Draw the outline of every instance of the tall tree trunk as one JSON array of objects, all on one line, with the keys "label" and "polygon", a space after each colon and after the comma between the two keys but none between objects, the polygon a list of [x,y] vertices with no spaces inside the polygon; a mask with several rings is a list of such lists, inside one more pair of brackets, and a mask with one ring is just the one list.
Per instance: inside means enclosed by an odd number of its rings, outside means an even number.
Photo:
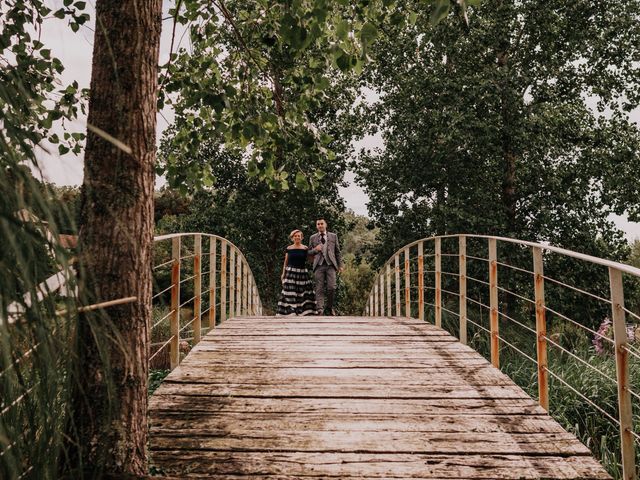
[{"label": "tall tree trunk", "polygon": [[96,5],[96,22],[88,119],[89,129],[86,148],[80,224],[80,284],[82,301],[99,302],[135,296],[136,302],[108,308],[98,314],[84,314],[78,324],[76,338],[77,367],[75,374],[70,427],[72,468],[81,468],[90,475],[101,474],[115,478],[146,475],[148,353],[151,310],[151,259],[153,236],[153,196],[156,141],[157,80],[162,4],[161,0],[97,0]]}]

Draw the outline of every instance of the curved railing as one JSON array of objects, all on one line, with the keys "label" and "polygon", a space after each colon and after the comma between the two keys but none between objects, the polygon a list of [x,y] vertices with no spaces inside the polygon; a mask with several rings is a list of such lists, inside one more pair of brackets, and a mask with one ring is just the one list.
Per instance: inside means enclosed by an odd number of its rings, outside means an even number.
[{"label": "curved railing", "polygon": [[[181,352],[185,354],[184,341],[189,347],[197,344],[205,332],[231,317],[262,315],[262,305],[253,274],[244,255],[235,245],[226,239],[215,235],[199,233],[177,233],[155,237],[154,279],[154,290],[153,299],[154,313],[161,312],[159,319],[154,318],[151,330],[152,340],[150,361],[158,366],[164,366],[167,362],[162,360],[163,353],[168,356],[168,366],[172,369],[180,364]],[[203,289],[203,277],[208,285]],[[163,325],[167,331],[168,335],[162,333]],[[169,275],[162,278],[163,271]],[[183,319],[185,311],[188,318]]]},{"label": "curved railing", "polygon": [[[640,386],[631,383],[629,366],[640,360],[640,331],[638,311],[625,307],[625,291],[629,290],[638,309],[640,269],[627,265],[547,245],[499,237],[476,235],[448,235],[421,239],[403,247],[390,257],[375,277],[364,314],[370,316],[403,316],[429,320],[457,335],[461,342],[485,345],[485,352],[494,366],[501,368],[500,353],[507,349],[535,364],[539,404],[549,411],[549,379],[559,383],[619,427],[621,451],[622,479],[637,479],[635,444],[640,440],[637,402],[640,398]],[[589,396],[591,392],[581,391],[549,367],[548,348],[577,363],[588,372],[595,373],[614,383],[617,389],[617,406],[600,405]],[[563,339],[562,329],[572,329],[592,338],[597,354],[591,350],[587,359]],[[612,372],[615,355],[615,379],[590,362],[599,354],[611,356]],[[565,312],[564,305],[573,305],[575,311]],[[598,328],[592,324],[599,318],[603,320]],[[637,336],[635,344],[630,340]]]},{"label": "curved railing", "polygon": [[[182,356],[199,341],[205,332],[230,317],[258,315],[262,314],[262,305],[253,274],[244,255],[234,244],[219,236],[201,233],[178,233],[155,237],[153,276],[154,280],[154,292],[152,298],[155,313],[168,309],[168,313],[153,321],[151,328],[152,337],[151,368],[172,369],[179,365]],[[76,312],[102,309],[115,305],[136,301],[134,296],[78,307],[75,299],[76,281],[74,269],[70,265],[37,286],[34,292],[25,294],[20,301],[9,304],[7,318],[0,317],[0,335],[7,334],[3,346],[11,339],[10,335],[22,327],[27,316],[38,310],[41,319],[51,320],[52,328],[36,328],[43,338],[29,343],[24,338],[17,343],[16,352],[0,352],[5,358],[0,374],[0,477],[3,476],[3,465],[10,471],[24,471],[24,475],[33,469],[32,460],[19,453],[12,452],[28,438],[32,443],[35,437],[43,435],[39,419],[33,418],[34,402],[41,401],[37,393],[51,395],[51,391],[62,388],[66,381],[60,378],[40,377],[33,372],[33,363],[44,349],[60,348],[72,333],[65,317]],[[66,308],[60,309],[60,297],[71,296]],[[8,468],[7,459],[11,451],[12,463]],[[56,416],[49,412],[47,417]]]}]

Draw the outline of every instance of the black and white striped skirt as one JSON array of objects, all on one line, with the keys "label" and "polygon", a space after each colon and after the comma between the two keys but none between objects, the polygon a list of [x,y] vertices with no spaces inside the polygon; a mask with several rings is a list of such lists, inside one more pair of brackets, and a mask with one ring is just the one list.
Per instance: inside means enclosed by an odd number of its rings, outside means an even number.
[{"label": "black and white striped skirt", "polygon": [[312,315],[316,313],[316,303],[313,283],[306,268],[297,268],[286,266],[285,271],[283,286],[277,306],[277,315]]}]

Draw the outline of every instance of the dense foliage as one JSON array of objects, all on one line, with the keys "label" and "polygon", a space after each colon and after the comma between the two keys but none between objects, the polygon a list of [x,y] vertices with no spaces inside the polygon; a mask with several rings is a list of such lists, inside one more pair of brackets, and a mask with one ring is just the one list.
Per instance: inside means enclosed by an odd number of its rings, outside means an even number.
[{"label": "dense foliage", "polygon": [[627,114],[640,103],[640,74],[637,59],[640,42],[640,2],[574,1],[490,1],[472,9],[468,27],[450,19],[431,29],[427,23],[428,10],[417,6],[419,15],[414,27],[385,24],[372,50],[375,61],[363,77],[363,84],[381,95],[378,103],[361,107],[359,119],[369,132],[380,132],[386,145],[383,151],[363,152],[358,165],[361,181],[370,197],[369,211],[381,229],[381,257],[387,256],[405,241],[434,234],[466,232],[496,234],[531,240],[540,240],[602,256],[624,258],[627,252],[621,232],[609,220],[610,213],[627,213],[632,220],[640,218],[637,173],[640,169],[640,133]]}]

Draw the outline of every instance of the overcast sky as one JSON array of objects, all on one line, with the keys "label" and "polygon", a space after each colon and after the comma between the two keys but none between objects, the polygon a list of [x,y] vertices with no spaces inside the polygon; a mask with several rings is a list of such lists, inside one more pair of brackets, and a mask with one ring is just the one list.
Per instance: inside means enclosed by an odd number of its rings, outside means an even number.
[{"label": "overcast sky", "polygon": [[[65,85],[75,80],[83,88],[89,88],[93,37],[93,21],[84,26],[75,34],[68,28],[63,20],[52,18],[44,21],[42,39],[43,43],[52,50],[52,54],[60,59],[65,67],[65,71],[62,76],[62,81]],[[40,150],[39,155],[41,168],[44,176],[47,180],[60,185],[81,185],[83,174],[83,161],[81,156],[77,157],[70,154],[61,157]],[[368,199],[362,189],[355,184],[352,173],[348,173],[346,178],[351,186],[339,189],[348,207],[360,215],[367,215],[366,204]],[[161,65],[168,59],[171,36],[170,20],[166,20],[163,25],[161,41],[160,61]],[[640,238],[640,223],[632,223],[621,217],[611,217],[630,239]],[[158,119],[158,138],[172,120],[171,110],[165,109]],[[357,148],[382,146],[380,136],[369,137],[355,144]],[[70,126],[77,131],[85,131],[86,118],[80,118]],[[59,0],[48,2],[59,8],[63,2]],[[640,120],[640,112],[636,111],[636,115]],[[89,2],[89,11],[94,2]],[[165,9],[170,3],[165,1]],[[89,12],[93,20],[93,12]],[[167,16],[166,10],[163,17]]]}]

